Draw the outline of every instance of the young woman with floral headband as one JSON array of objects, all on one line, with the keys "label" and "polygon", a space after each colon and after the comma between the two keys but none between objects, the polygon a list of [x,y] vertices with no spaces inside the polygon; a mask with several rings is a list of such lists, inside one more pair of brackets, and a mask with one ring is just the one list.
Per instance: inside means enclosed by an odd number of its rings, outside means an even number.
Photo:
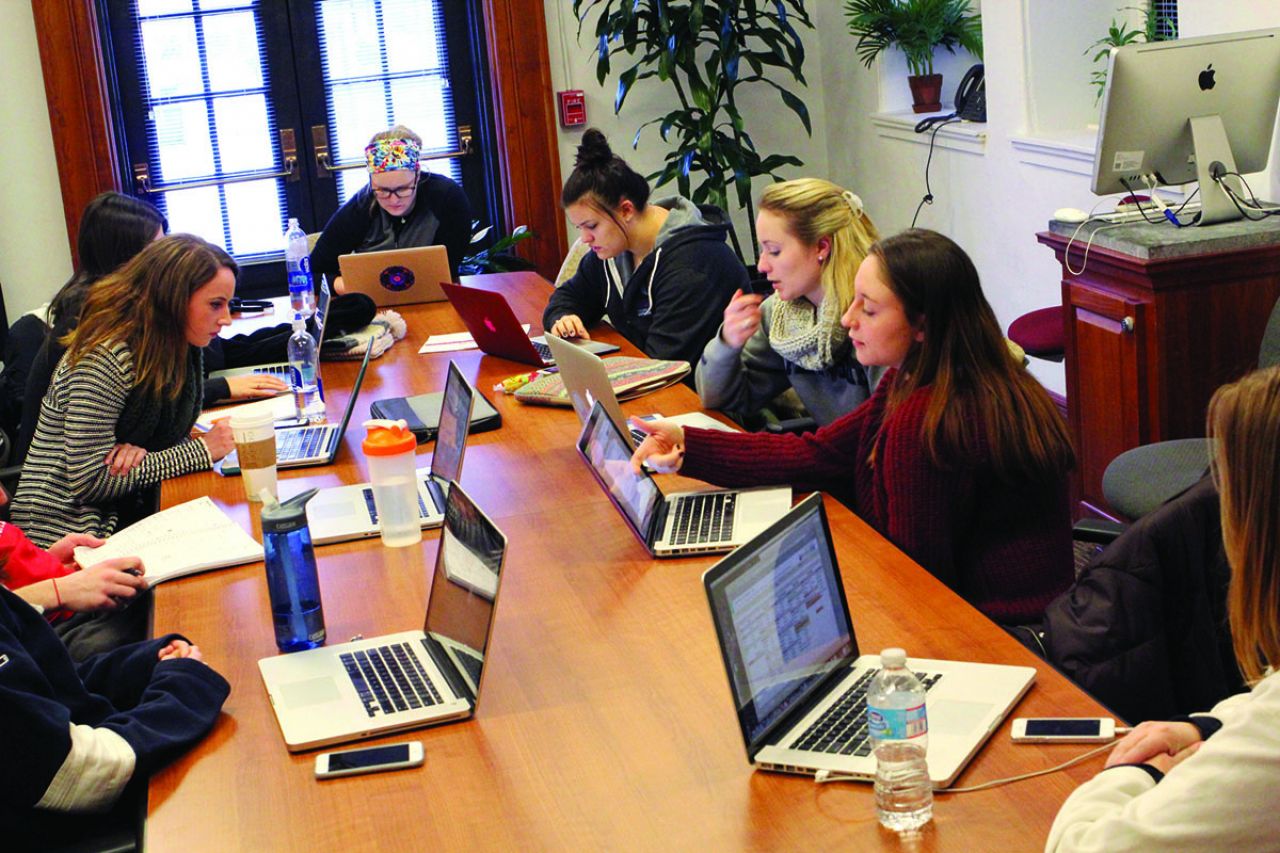
[{"label": "young woman with floral headband", "polygon": [[754,413],[791,386],[820,427],[851,411],[867,399],[884,368],[863,368],[839,320],[853,300],[853,281],[858,268],[879,235],[855,194],[823,179],[807,178],[773,184],[764,191],[755,223],[760,244],[758,268],[773,286],[769,297],[738,291],[726,308],[719,332],[707,345],[696,368],[697,389],[705,406],[743,414]]},{"label": "young woman with floral headband", "polygon": [[336,211],[326,225],[310,256],[313,275],[316,281],[325,274],[337,293],[342,293],[338,259],[346,254],[435,245],[446,246],[452,272],[456,279],[458,265],[470,246],[472,214],[467,198],[460,186],[445,176],[421,170],[419,164],[422,148],[422,138],[406,127],[399,125],[374,135],[365,151],[369,182]]}]

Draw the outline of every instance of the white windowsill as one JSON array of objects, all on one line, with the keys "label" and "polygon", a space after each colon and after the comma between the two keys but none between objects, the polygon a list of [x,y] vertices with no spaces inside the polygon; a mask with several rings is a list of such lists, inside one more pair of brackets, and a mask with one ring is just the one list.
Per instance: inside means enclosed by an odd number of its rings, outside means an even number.
[{"label": "white windowsill", "polygon": [[[952,111],[948,109],[939,113],[918,114],[909,110],[873,113],[870,118],[877,130],[878,135],[890,139],[928,145],[934,129],[918,134],[914,129],[918,122],[928,117],[949,115]],[[962,122],[944,125],[937,133],[935,147],[977,154],[984,154],[987,136],[986,123]]]},{"label": "white windowsill", "polygon": [[1041,168],[1092,177],[1097,135],[1096,128],[1071,132],[1029,134],[1012,137],[1011,143],[1021,162]]}]

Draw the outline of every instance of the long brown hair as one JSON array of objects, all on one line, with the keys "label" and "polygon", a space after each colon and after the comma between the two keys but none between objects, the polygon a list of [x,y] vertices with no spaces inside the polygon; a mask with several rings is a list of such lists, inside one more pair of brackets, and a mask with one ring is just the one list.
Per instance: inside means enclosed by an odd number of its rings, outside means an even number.
[{"label": "long brown hair", "polygon": [[933,463],[943,468],[977,448],[979,435],[985,435],[994,472],[1007,482],[1036,482],[1058,478],[1075,463],[1065,422],[1041,385],[1011,355],[992,310],[983,293],[977,271],[966,253],[950,239],[933,231],[911,229],[878,242],[869,251],[880,260],[891,290],[900,299],[909,322],[924,330],[923,340],[913,341],[890,391],[889,405],[891,409],[921,387],[933,386],[920,436]]},{"label": "long brown hair", "polygon": [[763,191],[759,207],[783,218],[789,232],[807,246],[813,247],[824,237],[830,240],[829,256],[822,266],[821,278],[824,298],[834,299],[842,314],[853,300],[854,280],[858,267],[865,258],[871,246],[880,236],[875,226],[863,210],[861,200],[851,192],[829,181],[818,178],[802,178],[772,184]]},{"label": "long brown hair", "polygon": [[1263,678],[1266,668],[1280,666],[1280,366],[1257,371],[1218,390],[1208,405],[1208,432],[1217,440],[1212,467],[1219,489],[1224,547],[1233,573],[1227,601],[1235,657],[1245,678],[1250,684]]},{"label": "long brown hair", "polygon": [[74,367],[88,352],[100,345],[118,342],[127,344],[132,352],[136,386],[153,398],[177,399],[186,376],[188,342],[186,338],[187,309],[193,293],[211,280],[223,266],[238,274],[238,265],[224,250],[192,234],[174,234],[151,243],[124,266],[96,283],[85,300],[79,325],[61,341],[68,347],[68,364]]}]

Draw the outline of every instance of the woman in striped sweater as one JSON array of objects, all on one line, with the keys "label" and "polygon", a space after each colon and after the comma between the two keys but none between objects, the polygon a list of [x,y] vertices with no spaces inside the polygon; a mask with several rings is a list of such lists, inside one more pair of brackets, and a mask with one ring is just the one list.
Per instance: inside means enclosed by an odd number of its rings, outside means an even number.
[{"label": "woman in striped sweater", "polygon": [[[43,548],[72,532],[106,536],[115,531],[133,496],[167,478],[208,469],[234,447],[229,428],[224,421],[196,439],[189,435],[202,406],[202,351],[230,321],[228,303],[234,292],[237,265],[223,250],[196,237],[179,233],[154,242],[117,271],[97,283],[87,296],[77,328],[64,339],[69,348],[55,370],[15,496],[11,518]],[[118,449],[131,444],[139,450]]]}]

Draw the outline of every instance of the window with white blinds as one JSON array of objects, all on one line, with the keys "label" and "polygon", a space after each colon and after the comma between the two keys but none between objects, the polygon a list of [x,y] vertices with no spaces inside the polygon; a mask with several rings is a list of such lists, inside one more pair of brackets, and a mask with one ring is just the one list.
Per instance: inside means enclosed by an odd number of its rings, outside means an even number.
[{"label": "window with white blinds", "polygon": [[285,204],[281,177],[282,163],[263,47],[259,3],[254,0],[136,0],[137,62],[140,71],[148,153],[148,185],[166,190],[150,194],[150,199],[165,211],[172,230],[195,233],[226,248],[233,255],[246,259],[280,252]]},{"label": "window with white blinds", "polygon": [[1161,40],[1177,38],[1178,32],[1178,5],[1177,0],[1148,0],[1155,11],[1157,23],[1157,31]]},{"label": "window with white blinds", "polygon": [[[331,150],[338,165],[362,164],[371,129],[385,129],[397,124],[408,126],[423,138],[423,152],[452,150],[457,147],[452,90],[448,74],[449,62],[441,4],[419,0],[317,0],[317,20]],[[339,199],[346,200],[367,181],[361,169],[339,170]],[[462,183],[457,160],[445,159],[426,162],[424,166]]]}]

